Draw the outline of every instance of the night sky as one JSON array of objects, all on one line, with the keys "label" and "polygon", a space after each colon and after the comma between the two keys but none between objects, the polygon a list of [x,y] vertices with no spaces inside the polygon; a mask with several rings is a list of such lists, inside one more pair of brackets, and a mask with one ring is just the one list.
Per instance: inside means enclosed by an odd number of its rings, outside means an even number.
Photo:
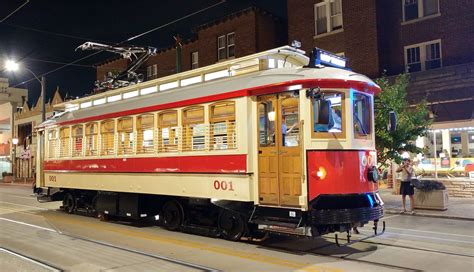
[{"label": "night sky", "polygon": [[[7,58],[19,61],[39,76],[46,74],[48,100],[58,85],[63,95],[67,93],[71,96],[81,96],[92,91],[95,74],[94,65],[115,56],[104,52],[83,60],[72,66],[68,66],[55,72],[50,72],[68,63],[86,56],[96,51],[75,51],[76,47],[87,41],[92,41],[112,44],[122,41],[151,29],[158,27],[222,1],[219,0],[208,1],[202,0],[183,1],[179,0],[146,0],[124,1],[103,0],[99,1],[87,0],[76,1],[58,0],[32,0],[8,18],[4,19],[27,0],[0,0],[0,23],[0,77],[9,77],[10,85],[29,89],[29,104],[36,103],[40,90],[40,84],[25,70],[14,73],[3,71],[3,62]],[[286,19],[286,0],[228,0],[208,10],[134,40],[126,44],[145,46],[154,46],[158,48],[165,48],[174,45],[173,35],[178,34],[185,39],[193,36],[192,28],[253,5],[260,7],[282,18]]]}]

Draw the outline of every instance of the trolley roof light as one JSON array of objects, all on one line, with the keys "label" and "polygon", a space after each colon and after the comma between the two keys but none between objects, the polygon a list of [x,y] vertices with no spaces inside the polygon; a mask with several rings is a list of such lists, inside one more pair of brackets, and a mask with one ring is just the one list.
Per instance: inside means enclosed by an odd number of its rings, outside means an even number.
[{"label": "trolley roof light", "polygon": [[347,66],[347,59],[330,52],[323,50],[319,48],[314,48],[311,53],[309,66],[312,67],[317,67],[321,65],[332,67],[345,69],[349,69]]}]

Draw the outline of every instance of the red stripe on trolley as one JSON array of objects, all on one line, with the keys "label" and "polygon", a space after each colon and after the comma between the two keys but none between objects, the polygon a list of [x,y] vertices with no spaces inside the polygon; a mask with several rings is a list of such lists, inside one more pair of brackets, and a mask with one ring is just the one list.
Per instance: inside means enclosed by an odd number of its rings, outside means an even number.
[{"label": "red stripe on trolley", "polygon": [[58,125],[66,125],[78,123],[94,121],[149,112],[187,106],[203,103],[206,103],[246,96],[254,96],[288,91],[290,86],[297,85],[302,85],[302,88],[312,88],[316,87],[325,88],[353,88],[359,91],[377,95],[380,91],[380,88],[376,85],[361,81],[334,79],[301,79],[271,84],[255,87],[234,91],[213,95],[195,98],[168,103],[139,108],[116,112],[73,120],[61,122]]},{"label": "red stripe on trolley", "polygon": [[246,155],[239,155],[222,155],[200,156],[161,157],[135,158],[88,159],[72,160],[49,160],[44,162],[44,169],[47,171],[57,171],[115,173],[247,173],[246,160]]}]

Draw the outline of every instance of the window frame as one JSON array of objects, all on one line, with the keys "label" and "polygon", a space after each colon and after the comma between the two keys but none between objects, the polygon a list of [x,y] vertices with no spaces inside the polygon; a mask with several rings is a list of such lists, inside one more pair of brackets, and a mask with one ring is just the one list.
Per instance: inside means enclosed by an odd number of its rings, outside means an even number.
[{"label": "window frame", "polygon": [[436,0],[437,2],[437,12],[433,14],[428,15],[424,15],[424,1],[427,1],[425,0],[417,0],[418,16],[415,18],[407,20],[406,18],[405,5],[405,1],[407,0],[401,0],[402,16],[402,24],[408,22],[415,22],[421,20],[439,16],[440,14],[440,1]]},{"label": "window frame", "polygon": [[310,99],[311,107],[311,135],[312,139],[327,139],[338,138],[342,139],[346,138],[347,131],[347,127],[346,104],[347,89],[339,89],[323,89],[320,91],[324,94],[341,94],[341,132],[318,132],[314,131],[314,100]]},{"label": "window frame", "polygon": [[[85,133],[84,124],[78,124],[72,126],[71,136],[73,143],[72,153],[72,157],[81,157],[83,156],[84,144],[84,135]],[[80,139],[80,150],[81,151],[77,150],[78,144],[78,139]],[[80,128],[82,133],[79,135],[77,132],[78,128],[79,130]]]},{"label": "window frame", "polygon": [[[104,156],[115,155],[115,136],[117,129],[117,123],[115,119],[106,119],[100,121],[99,136],[100,134],[100,149],[99,156]],[[103,130],[103,125],[110,122],[110,123],[113,123],[113,128],[112,132],[105,132],[108,134],[112,134],[113,141],[112,144],[112,148],[107,148],[106,153],[104,153],[104,142],[103,135],[105,134]]]},{"label": "window frame", "polygon": [[[229,32],[229,33],[217,36],[217,62],[222,61],[228,59],[235,58],[235,39],[236,37],[235,32]],[[230,48],[234,48],[233,54],[231,57],[230,53]],[[229,41],[229,40],[232,35],[233,39],[233,43],[231,45]],[[223,45],[219,43],[222,38],[223,44]],[[224,52],[223,56],[221,59],[221,54],[219,53]]]},{"label": "window frame", "polygon": [[[98,151],[99,145],[99,122],[91,122],[84,124],[85,145],[85,154],[82,154],[87,157],[92,156],[98,156],[99,154],[99,149]],[[89,140],[91,137],[95,140],[92,144],[94,148],[95,149],[89,149],[90,145]],[[93,133],[89,133],[87,129],[91,127],[95,128],[95,129]]]},{"label": "window frame", "polygon": [[[207,135],[206,130],[206,126],[205,105],[195,105],[182,109],[182,138],[181,136],[182,143],[182,151],[206,151],[206,141]],[[191,111],[202,111],[202,117],[197,121],[193,120],[189,121],[186,114]],[[204,137],[204,144],[203,148],[194,149],[194,145],[193,138],[196,137]],[[194,136],[194,127],[190,127],[193,125],[203,125],[204,130],[203,136]]]},{"label": "window frame", "polygon": [[191,70],[199,68],[199,51],[193,51],[195,52],[191,52]]},{"label": "window frame", "polygon": [[[235,101],[220,101],[209,105],[208,109],[209,113],[209,150],[224,150],[235,149],[237,145],[236,144],[236,105]],[[226,125],[226,134],[225,132],[227,138],[226,143],[227,148],[214,148],[216,144],[214,136],[215,128],[215,124],[219,124],[224,122]],[[221,106],[232,106],[232,115],[226,116],[215,116],[215,108]],[[217,135],[222,135],[221,133]]]},{"label": "window frame", "polygon": [[[156,118],[156,114],[152,112],[147,112],[149,113],[144,113],[137,116],[136,117],[136,148],[137,146],[136,153],[139,154],[147,154],[154,153],[156,144],[155,137],[156,129],[155,131]],[[146,146],[143,144],[145,140],[144,133],[144,132],[149,130],[153,131],[152,132],[152,145],[150,146]],[[152,118],[151,123],[150,125],[145,125],[144,127],[142,120],[145,118]]]},{"label": "window frame", "polygon": [[435,44],[439,43],[440,67],[429,69],[427,70],[438,69],[436,68],[441,68],[443,67],[443,63],[442,44],[441,39],[436,39],[438,40],[434,40],[406,46],[404,46],[404,59],[405,71],[409,73],[412,73],[407,69],[409,69],[408,62],[407,56],[408,58],[407,50],[410,49],[416,48],[418,47],[420,51],[420,65],[421,63],[420,71],[413,71],[416,72],[427,71],[426,66],[427,57],[426,52],[426,46],[428,45]]},{"label": "window frame", "polygon": [[[374,124],[373,112],[374,106],[374,101],[373,96],[363,92],[354,91],[350,90],[354,93],[350,96],[355,98],[351,101],[351,111],[353,119],[352,125],[352,129],[354,137],[354,139],[363,139],[368,140],[372,139],[373,130]],[[357,133],[356,134],[355,123],[355,109],[354,104],[356,95],[358,95],[363,96],[367,98],[369,103],[368,119],[369,125],[369,130],[367,134],[365,135]]]},{"label": "window frame", "polygon": [[[173,109],[164,111],[158,113],[156,120],[157,132],[157,137],[158,141],[157,144],[157,148],[158,152],[179,152],[179,143],[180,139],[179,130],[179,111]],[[162,123],[163,116],[167,114],[175,114],[175,122],[170,124],[169,123],[165,124]],[[168,128],[168,144],[164,144],[163,137],[162,131],[164,128]],[[176,128],[174,137],[171,137],[171,128]],[[174,138],[175,142],[171,143],[171,138]]]},{"label": "window frame", "polygon": [[[315,37],[325,35],[338,33],[344,30],[343,14],[342,5],[342,0],[322,0],[324,1],[314,4],[314,8],[313,13],[314,17]],[[331,12],[331,3],[336,2],[336,1],[340,2],[341,8],[341,14],[340,12],[341,20],[341,24],[340,28],[334,29],[333,30],[332,17],[336,16],[340,16],[338,15],[332,15]],[[318,28],[317,24],[318,20],[318,15],[317,11],[319,7],[324,7],[324,12],[326,16],[326,32],[324,32],[318,33]]]},{"label": "window frame", "polygon": [[[134,116],[122,116],[116,120],[116,124],[115,133],[117,136],[117,148],[116,153],[120,155],[127,155],[134,154],[135,144],[135,120]],[[129,120],[131,121],[131,127],[123,127],[123,123]],[[122,141],[122,133],[127,134],[129,136]],[[128,138],[128,143],[126,142]]]}]

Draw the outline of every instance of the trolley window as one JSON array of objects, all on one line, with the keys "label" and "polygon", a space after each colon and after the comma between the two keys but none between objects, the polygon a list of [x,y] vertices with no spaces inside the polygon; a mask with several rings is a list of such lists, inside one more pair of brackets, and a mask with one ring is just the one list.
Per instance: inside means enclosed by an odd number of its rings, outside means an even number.
[{"label": "trolley window", "polygon": [[276,109],[274,103],[271,101],[263,101],[258,106],[259,130],[259,143],[261,147],[270,146],[275,146],[275,127]]},{"label": "trolley window", "polygon": [[72,156],[74,157],[78,157],[82,156],[83,142],[83,125],[81,124],[82,125],[77,125],[73,126],[72,131],[73,145],[73,149]]},{"label": "trolley window", "polygon": [[366,136],[371,134],[371,111],[372,109],[371,104],[371,100],[370,96],[364,94],[358,93],[354,93],[353,98],[353,122],[354,134],[356,138],[366,138]]},{"label": "trolley window", "polygon": [[235,102],[221,102],[210,106],[210,148],[214,150],[228,149],[232,149],[236,148],[236,142],[235,119]]},{"label": "trolley window", "polygon": [[205,150],[205,136],[204,113],[204,107],[200,106],[183,110],[183,131],[182,135],[183,147],[183,151]]},{"label": "trolley window", "polygon": [[100,132],[101,142],[101,155],[110,155],[114,154],[114,136],[115,124],[115,120],[105,120],[100,123],[100,128],[101,134]]},{"label": "trolley window", "polygon": [[154,114],[145,114],[137,117],[137,153],[143,154],[144,153],[154,153],[154,129],[153,131],[154,125]]},{"label": "trolley window", "polygon": [[158,119],[158,152],[174,152],[178,150],[178,115],[176,110],[172,110],[174,111],[169,111],[160,113]]},{"label": "trolley window", "polygon": [[54,158],[58,155],[56,153],[57,147],[57,139],[58,141],[57,129],[49,129],[48,132],[48,158]]},{"label": "trolley window", "polygon": [[65,157],[69,156],[70,146],[70,127],[65,127],[60,129],[59,140],[60,138],[60,157]]},{"label": "trolley window", "polygon": [[[344,137],[345,133],[344,128],[345,116],[344,93],[340,92],[332,91],[323,91],[321,99],[313,99],[312,104],[313,131],[312,135],[314,139],[318,137],[327,138],[337,136]],[[320,118],[324,115],[328,118],[328,122],[319,122]],[[326,107],[321,107],[324,103]]]},{"label": "trolley window", "polygon": [[88,156],[95,156],[99,153],[97,153],[98,139],[98,124],[94,122],[93,123],[89,123],[85,125],[85,155]]},{"label": "trolley window", "polygon": [[118,120],[117,128],[118,136],[118,154],[130,154],[134,153],[133,148],[134,148],[133,143],[134,143],[133,124],[133,117],[123,117]]}]

